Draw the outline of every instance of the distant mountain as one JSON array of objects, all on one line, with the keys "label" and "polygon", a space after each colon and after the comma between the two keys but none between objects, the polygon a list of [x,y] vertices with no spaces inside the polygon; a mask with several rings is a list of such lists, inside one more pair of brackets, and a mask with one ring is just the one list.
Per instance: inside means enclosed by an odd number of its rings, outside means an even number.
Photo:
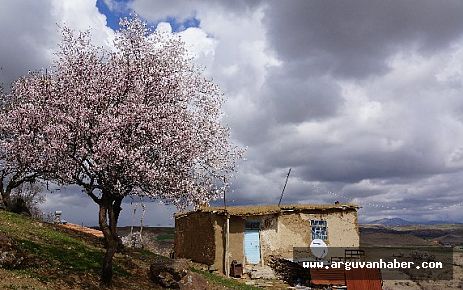
[{"label": "distant mountain", "polygon": [[382,218],[384,219],[375,220],[367,223],[370,224],[377,224],[387,226],[406,226],[415,224],[417,223],[412,222],[399,218]]},{"label": "distant mountain", "polygon": [[384,218],[376,220],[368,222],[364,223],[366,224],[372,224],[388,226],[400,226],[421,225],[430,225],[449,224],[460,224],[455,222],[449,221],[436,221],[438,220],[432,221],[428,221],[416,222],[410,221],[400,218]]}]

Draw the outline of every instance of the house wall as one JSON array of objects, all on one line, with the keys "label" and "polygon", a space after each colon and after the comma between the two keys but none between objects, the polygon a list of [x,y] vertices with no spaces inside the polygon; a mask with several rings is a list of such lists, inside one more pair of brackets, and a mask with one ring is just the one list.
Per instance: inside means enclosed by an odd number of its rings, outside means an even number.
[{"label": "house wall", "polygon": [[[244,263],[244,251],[243,244],[245,220],[244,218],[236,216],[230,217],[229,242],[229,260],[230,264],[233,260],[237,260],[239,264],[240,263]],[[226,239],[225,230],[225,226],[226,220],[225,216],[214,216],[214,228],[216,245],[215,246],[216,250],[215,255],[215,261],[214,265],[220,272],[225,273],[224,264]]]},{"label": "house wall", "polygon": [[[287,258],[293,258],[293,247],[308,247],[312,241],[310,219],[327,220],[328,236],[327,244],[331,247],[359,247],[359,232],[357,220],[357,214],[356,210],[336,211],[326,210],[317,212],[306,212],[302,213],[294,212],[246,217],[231,216],[230,221],[230,242],[229,249],[230,255],[229,262],[236,260],[240,263],[245,263],[244,250],[244,233],[246,220],[260,221],[261,225],[260,234],[261,256],[264,263],[268,262],[271,255],[277,255]],[[177,257],[189,258],[197,262],[212,265],[220,272],[224,274],[225,227],[226,217],[222,215],[198,212],[176,219],[175,253]]]},{"label": "house wall", "polygon": [[244,263],[244,238],[245,220],[241,217],[231,217],[230,222],[230,262],[236,260],[240,263]]},{"label": "house wall", "polygon": [[225,273],[224,268],[224,255],[225,241],[224,243],[225,235],[225,217],[221,216],[214,215],[213,222],[214,220],[214,233],[215,241],[214,239],[215,247],[215,257],[214,266],[219,272],[224,273]]},{"label": "house wall", "polygon": [[175,227],[176,229],[175,234],[174,249],[176,257],[181,258],[187,258],[193,261],[209,265],[214,264],[216,259],[215,253],[216,253],[215,244],[215,234],[212,216],[208,213],[195,212],[186,216],[176,217],[175,222]]},{"label": "house wall", "polygon": [[351,211],[335,212],[327,211],[319,213],[284,213],[278,216],[262,216],[262,226],[260,235],[261,241],[262,255],[266,263],[271,255],[279,255],[286,258],[293,258],[293,247],[308,247],[312,241],[311,232],[310,220],[314,219],[327,220],[328,236],[327,245],[331,247],[359,247],[359,235],[356,211],[352,210]]},{"label": "house wall", "polygon": [[287,258],[292,258],[293,252],[293,247],[307,247],[310,243],[310,227],[307,227],[305,221],[301,219],[300,214],[293,213],[291,214],[282,214],[278,216],[267,217],[263,216],[263,221],[261,225],[269,224],[272,226],[262,227],[260,234],[262,254],[264,262],[268,261],[270,255],[278,255]]}]

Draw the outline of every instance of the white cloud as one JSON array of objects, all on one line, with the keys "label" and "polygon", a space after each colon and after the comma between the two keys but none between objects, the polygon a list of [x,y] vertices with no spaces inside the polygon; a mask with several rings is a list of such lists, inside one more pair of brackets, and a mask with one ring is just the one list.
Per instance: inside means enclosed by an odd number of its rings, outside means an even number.
[{"label": "white cloud", "polygon": [[77,31],[83,31],[90,30],[95,44],[107,47],[111,47],[113,41],[114,33],[110,28],[106,26],[106,16],[100,14],[96,6],[96,0],[73,1],[71,0],[53,0],[52,3],[53,10],[52,11],[52,17],[56,22],[59,25],[63,24]]},{"label": "white cloud", "polygon": [[179,34],[185,43],[191,56],[195,58],[198,64],[206,68],[211,66],[213,62],[215,57],[215,53],[217,45],[217,41],[213,38],[208,36],[206,32],[200,28],[190,27],[180,32]]}]

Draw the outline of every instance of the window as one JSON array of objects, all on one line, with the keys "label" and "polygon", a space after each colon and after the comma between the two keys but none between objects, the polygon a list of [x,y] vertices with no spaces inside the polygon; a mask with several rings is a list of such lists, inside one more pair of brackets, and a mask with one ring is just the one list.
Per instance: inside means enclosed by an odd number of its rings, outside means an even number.
[{"label": "window", "polygon": [[323,220],[311,220],[312,238],[312,240],[316,239],[320,239],[326,241],[328,236],[327,233],[327,222]]}]

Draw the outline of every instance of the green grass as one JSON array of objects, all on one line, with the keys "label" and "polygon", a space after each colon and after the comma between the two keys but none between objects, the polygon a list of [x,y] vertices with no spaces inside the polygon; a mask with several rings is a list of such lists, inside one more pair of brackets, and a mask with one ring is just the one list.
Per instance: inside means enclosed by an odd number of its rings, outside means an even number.
[{"label": "green grass", "polygon": [[161,233],[156,236],[156,240],[160,242],[165,241],[169,241],[174,240],[175,236],[175,229],[173,228],[165,228]]},{"label": "green grass", "polygon": [[157,254],[145,249],[135,249],[131,250],[131,256],[137,259],[144,261],[168,261],[171,259],[170,258]]},{"label": "green grass", "polygon": [[54,229],[52,227],[26,217],[15,214],[10,212],[0,211],[0,233],[7,235],[16,242],[18,249],[26,253],[47,261],[52,265],[59,267],[64,270],[98,272],[101,267],[101,262],[103,258],[103,250],[99,248],[92,246],[78,239],[72,237],[67,234]]},{"label": "green grass", "polygon": [[157,234],[156,239],[157,241],[161,241],[172,240],[174,239],[174,233],[166,233],[158,235]]},{"label": "green grass", "polygon": [[[36,257],[43,261],[47,261],[50,266],[56,267],[65,272],[91,272],[99,275],[101,270],[104,251],[101,247],[94,246],[79,239],[75,238],[64,232],[54,229],[54,227],[40,222],[27,217],[4,211],[0,211],[0,234],[4,234],[15,240],[19,250]],[[116,275],[127,276],[128,272],[123,269],[119,265],[115,264],[113,270]],[[32,276],[35,276],[32,269],[28,270]],[[37,265],[38,269],[41,266]]]},{"label": "green grass", "polygon": [[44,244],[27,240],[21,240],[19,246],[20,249],[33,254],[36,256],[40,256],[52,263],[57,264],[56,266],[69,270],[78,271],[90,271],[97,272],[101,267],[101,262],[103,258],[103,254],[101,250],[94,249],[79,243],[63,243],[62,245],[52,244]]},{"label": "green grass", "polygon": [[247,285],[242,283],[235,280],[229,279],[210,272],[192,268],[191,270],[201,275],[214,284],[224,286],[230,289],[243,290],[260,290],[262,289],[251,285]]}]

